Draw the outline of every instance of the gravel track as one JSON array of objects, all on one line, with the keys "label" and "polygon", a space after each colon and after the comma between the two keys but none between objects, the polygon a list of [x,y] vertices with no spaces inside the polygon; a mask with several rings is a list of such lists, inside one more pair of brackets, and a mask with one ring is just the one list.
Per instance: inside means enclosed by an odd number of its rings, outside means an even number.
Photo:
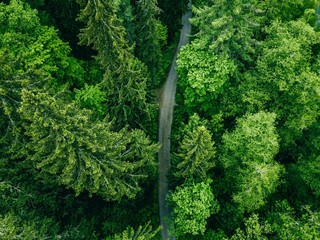
[{"label": "gravel track", "polygon": [[[191,25],[188,18],[191,18],[191,11],[190,11],[182,17],[182,21],[183,27],[181,31],[179,44],[176,51],[168,77],[161,91],[160,100],[159,134],[159,141],[161,144],[161,148],[158,154],[159,166],[159,206],[160,220],[162,227],[161,235],[163,240],[175,240],[174,236],[170,236],[168,232],[168,227],[165,221],[170,215],[170,210],[167,205],[166,197],[168,193],[168,186],[167,175],[170,169],[170,139],[171,129],[173,117],[173,112],[175,101],[175,96],[176,88],[178,77],[176,71],[176,59],[181,47],[188,43],[188,37],[191,32]],[[188,5],[191,7],[191,4]]]}]

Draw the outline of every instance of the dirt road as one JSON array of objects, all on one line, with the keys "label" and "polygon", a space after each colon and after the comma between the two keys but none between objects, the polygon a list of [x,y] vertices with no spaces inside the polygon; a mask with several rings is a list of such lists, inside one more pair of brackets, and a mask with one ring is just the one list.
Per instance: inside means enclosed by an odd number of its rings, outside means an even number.
[{"label": "dirt road", "polygon": [[168,191],[168,186],[167,175],[170,168],[170,140],[171,128],[173,116],[173,110],[175,102],[175,98],[176,86],[178,77],[176,71],[176,58],[182,46],[188,44],[188,37],[191,31],[191,25],[189,19],[191,16],[191,11],[182,17],[182,21],[183,27],[181,31],[179,44],[176,51],[168,77],[162,89],[160,103],[159,133],[159,141],[162,145],[162,146],[158,154],[159,166],[159,204],[160,220],[162,227],[161,235],[164,240],[174,240],[175,238],[169,235],[168,231],[168,227],[165,220],[170,215],[170,211],[167,205],[166,198]]}]

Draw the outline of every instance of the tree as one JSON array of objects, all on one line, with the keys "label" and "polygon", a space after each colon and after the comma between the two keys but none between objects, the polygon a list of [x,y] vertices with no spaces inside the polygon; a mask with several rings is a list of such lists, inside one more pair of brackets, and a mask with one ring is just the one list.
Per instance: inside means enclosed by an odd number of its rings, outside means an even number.
[{"label": "tree", "polygon": [[184,184],[184,185],[177,187],[175,191],[171,194],[169,198],[171,203],[173,207],[173,221],[174,229],[172,234],[176,236],[182,236],[186,234],[190,234],[195,235],[201,234],[203,235],[206,229],[206,221],[210,216],[211,214],[216,213],[219,209],[219,204],[215,199],[210,186],[211,181],[207,180],[206,182],[195,183],[191,181]]},{"label": "tree", "polygon": [[[59,227],[53,215],[47,216],[39,209],[35,208],[35,206],[40,206],[40,202],[45,206],[50,206],[53,199],[47,196],[37,196],[39,184],[31,185],[32,181],[26,182],[23,175],[27,175],[23,171],[20,177],[11,173],[18,173],[17,169],[12,169],[4,164],[4,159],[1,159],[0,166],[1,164],[0,187],[1,198],[0,205],[1,208],[0,213],[0,237],[7,240],[14,239],[39,239],[52,238],[56,236],[61,236],[59,233]],[[44,203],[40,201],[45,200]]]},{"label": "tree", "polygon": [[186,10],[187,9],[187,5],[189,2],[189,0],[179,0],[175,1],[167,0],[158,0],[158,4],[160,8],[162,11],[160,15],[160,21],[164,23],[168,30],[168,42],[172,42],[175,36],[176,32],[180,30],[181,26],[181,18]]},{"label": "tree", "polygon": [[176,165],[177,171],[173,174],[177,177],[180,177],[185,179],[192,178],[199,178],[205,180],[207,177],[207,173],[215,164],[213,160],[215,153],[214,143],[211,139],[211,135],[205,126],[200,125],[196,126],[192,126],[194,121],[197,116],[193,116],[190,120],[190,122],[186,128],[186,132],[177,150],[177,154],[174,154],[175,158]]},{"label": "tree", "polygon": [[288,166],[288,173],[290,177],[288,183],[293,184],[292,188],[295,188],[297,193],[304,198],[300,200],[305,204],[310,204],[309,201],[315,197],[316,202],[320,194],[320,183],[318,177],[320,173],[320,164],[319,166],[320,158],[320,130],[318,121],[304,131],[302,136],[297,143],[298,147],[296,152],[293,156],[295,161]]},{"label": "tree", "polygon": [[152,227],[151,225],[150,227],[150,222],[149,222],[144,226],[138,226],[140,227],[136,230],[135,230],[131,227],[129,227],[120,234],[116,234],[112,237],[107,237],[106,240],[151,240],[155,239],[155,237],[160,230],[161,228],[159,227],[153,230]]},{"label": "tree", "polygon": [[158,0],[138,0],[136,4],[137,4],[136,20],[137,44],[136,50],[138,58],[145,63],[149,70],[153,79],[152,85],[156,84],[155,83],[155,79],[156,73],[159,67],[159,61],[161,57],[161,49],[166,42],[167,34],[166,28],[162,24],[157,18],[160,13],[160,9],[158,6]]},{"label": "tree", "polygon": [[241,230],[242,229],[238,228],[235,234],[231,238],[232,240],[259,239],[284,240],[291,239],[295,240],[302,239],[319,239],[319,225],[320,221],[319,217],[319,213],[311,210],[309,206],[302,207],[302,216],[298,217],[296,216],[297,214],[287,201],[282,201],[280,202],[276,202],[271,211],[267,213],[267,217],[263,219],[264,218],[259,218],[258,214],[253,214],[248,218],[244,220],[245,229]]},{"label": "tree", "polygon": [[267,197],[274,192],[279,184],[280,175],[283,170],[281,166],[274,161],[274,155],[278,152],[279,148],[278,138],[274,124],[276,115],[272,113],[259,112],[259,113],[245,116],[237,120],[237,125],[234,131],[223,135],[223,141],[221,161],[225,169],[232,188],[233,197],[234,201],[238,203],[243,210],[252,211],[264,205]]},{"label": "tree", "polygon": [[290,239],[296,240],[301,239],[311,240],[312,239],[318,239],[320,236],[319,228],[320,222],[320,216],[319,212],[313,211],[311,210],[310,206],[301,206],[301,212],[299,218],[292,207],[290,206],[286,200],[276,203],[273,209],[269,214],[267,218],[268,223],[271,227],[273,234],[271,239],[279,239],[283,240]]},{"label": "tree", "polygon": [[58,98],[44,93],[33,93],[29,91],[23,91],[23,101],[19,110],[24,121],[25,133],[29,138],[25,154],[28,160],[44,173],[43,177],[53,182],[64,185],[75,190],[77,194],[87,190],[90,194],[97,193],[107,200],[119,200],[124,196],[132,198],[141,190],[139,182],[153,172],[155,155],[159,146],[152,143],[141,130],[129,131],[123,129],[118,132],[113,132],[111,123],[106,120],[93,122],[91,110],[81,109],[74,103],[69,103]]},{"label": "tree", "polygon": [[252,214],[249,218],[245,219],[244,223],[245,225],[245,231],[244,231],[239,228],[237,229],[235,234],[229,239],[234,240],[267,240],[269,239],[267,233],[268,235],[271,231],[271,227],[270,225],[266,223],[264,224],[260,224],[259,221],[259,216],[256,214]]},{"label": "tree", "polygon": [[52,235],[48,235],[48,229],[51,223],[49,219],[42,219],[42,221],[39,225],[36,221],[30,222],[24,221],[18,217],[13,215],[12,213],[9,213],[4,216],[0,216],[0,233],[1,239],[5,240],[16,239],[40,239],[51,238],[55,237],[56,232],[53,231]]},{"label": "tree", "polygon": [[304,0],[306,1],[292,0],[283,1],[275,0],[268,0],[260,3],[262,7],[264,10],[265,14],[264,14],[267,21],[269,22],[276,19],[283,21],[283,22],[288,21],[295,20],[301,17],[307,9],[315,9],[316,7],[316,1],[314,0]]},{"label": "tree", "polygon": [[192,20],[191,23],[197,27],[199,32],[200,37],[199,37],[204,45],[216,53],[226,54],[240,66],[252,62],[255,51],[255,46],[258,42],[255,36],[255,31],[259,30],[259,25],[263,11],[257,7],[257,0],[251,0],[247,1],[241,0],[215,0],[200,8],[194,7],[195,16]]},{"label": "tree", "polygon": [[237,69],[234,61],[223,55],[218,55],[201,40],[203,39],[197,39],[183,48],[180,53],[177,61],[178,67],[177,71],[179,75],[179,86],[181,86],[184,96],[184,104],[188,112],[200,112],[206,116],[210,116],[214,113],[218,112],[216,105],[211,103],[217,100],[218,96],[224,92],[224,90],[228,89],[230,79]]},{"label": "tree", "polygon": [[96,58],[100,63],[102,68],[105,72],[104,79],[100,84],[103,90],[107,91],[108,108],[111,115],[117,118],[117,126],[122,127],[128,123],[132,126],[139,126],[146,117],[146,111],[148,108],[146,102],[146,85],[148,74],[146,67],[137,59],[133,56],[133,48],[128,46],[125,29],[116,14],[116,8],[112,1],[108,0],[100,0],[96,1],[88,0],[79,0],[77,1],[83,8],[80,14],[79,19],[87,25],[81,31],[80,36],[80,44],[92,45],[93,49],[97,50],[98,54]]},{"label": "tree", "polygon": [[23,143],[21,136],[21,121],[19,116],[16,112],[21,102],[21,89],[27,89],[46,88],[48,91],[55,90],[65,84],[73,85],[83,81],[83,71],[82,67],[77,60],[69,56],[70,50],[69,46],[60,40],[55,29],[41,25],[36,11],[32,9],[21,1],[13,0],[7,5],[0,3],[0,62],[1,66],[0,71],[0,111],[2,122],[3,135],[0,142],[9,149],[11,153],[17,154],[22,147]]},{"label": "tree", "polygon": [[279,134],[281,138],[281,143],[285,146],[290,146],[302,135],[302,131],[312,125],[316,120],[319,114],[320,86],[320,79],[317,73],[312,70],[310,62],[312,58],[312,48],[320,42],[320,36],[310,25],[300,20],[295,22],[283,23],[276,21],[266,29],[268,36],[263,44],[261,57],[259,59],[255,70],[247,72],[244,77],[245,79],[240,86],[240,92],[242,92],[242,99],[246,104],[246,108],[250,111],[265,110],[277,113],[277,120],[279,124]]}]

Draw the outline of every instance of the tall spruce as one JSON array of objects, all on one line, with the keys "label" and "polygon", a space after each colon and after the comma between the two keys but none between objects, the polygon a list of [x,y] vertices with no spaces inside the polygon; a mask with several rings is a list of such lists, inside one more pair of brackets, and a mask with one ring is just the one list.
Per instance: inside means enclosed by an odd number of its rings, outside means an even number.
[{"label": "tall spruce", "polygon": [[206,180],[207,176],[207,172],[215,166],[214,157],[216,152],[214,146],[214,141],[212,140],[210,131],[204,126],[200,124],[200,119],[197,115],[193,115],[190,119],[188,125],[186,126],[184,131],[185,133],[182,140],[179,145],[177,151],[174,155],[173,162],[176,166],[176,170],[174,174],[176,177],[180,177],[186,180],[190,178]]},{"label": "tall spruce", "polygon": [[41,25],[36,10],[32,10],[29,6],[21,1],[13,0],[7,5],[0,3],[0,98],[0,127],[2,134],[0,138],[1,152],[12,153],[15,155],[19,155],[23,142],[21,131],[21,120],[17,110],[21,101],[21,89],[28,89],[45,88],[49,91],[53,91],[57,88],[66,83],[71,84],[78,83],[83,81],[83,69],[77,60],[68,56],[70,52],[70,47],[59,38],[57,32],[54,28]]},{"label": "tall spruce", "polygon": [[263,11],[257,6],[257,0],[215,0],[217,1],[212,1],[207,5],[200,8],[194,7],[195,16],[192,20],[192,24],[198,27],[202,42],[204,44],[210,49],[214,50],[214,52],[220,55],[227,55],[241,66],[245,63],[249,63],[252,62],[255,52],[255,46],[259,43],[256,38],[255,33],[259,28]]},{"label": "tall spruce", "polygon": [[146,115],[147,104],[146,103],[146,84],[148,76],[148,71],[144,64],[136,58],[133,53],[133,48],[129,46],[126,37],[126,31],[116,13],[117,12],[116,5],[111,0],[76,0],[83,8],[78,19],[82,21],[87,25],[81,31],[80,36],[80,44],[92,45],[94,49],[98,52],[96,58],[100,63],[102,68],[105,72],[103,81],[101,83],[102,90],[107,91],[108,107],[109,113],[117,119],[117,125],[122,126],[128,124],[131,126],[139,126]]},{"label": "tall spruce", "polygon": [[34,93],[25,90],[22,94],[23,101],[19,110],[24,120],[25,133],[29,138],[25,153],[26,157],[42,172],[38,175],[49,181],[60,184],[75,190],[77,194],[86,191],[91,194],[95,193],[107,200],[119,200],[124,196],[132,198],[141,190],[139,183],[155,170],[155,155],[158,150],[158,146],[152,143],[141,130],[130,131],[123,129],[118,132],[112,131],[112,124],[106,120],[102,121],[94,121],[90,110],[79,108],[76,103],[64,101],[57,95],[51,96],[46,93]]},{"label": "tall spruce", "polygon": [[136,49],[138,58],[145,63],[151,73],[153,80],[153,84],[155,84],[155,75],[158,68],[160,57],[161,59],[161,48],[166,39],[166,29],[157,18],[160,13],[160,9],[158,6],[158,0],[137,0],[137,10],[136,17],[137,25],[136,30],[137,32],[136,37],[137,47]]}]

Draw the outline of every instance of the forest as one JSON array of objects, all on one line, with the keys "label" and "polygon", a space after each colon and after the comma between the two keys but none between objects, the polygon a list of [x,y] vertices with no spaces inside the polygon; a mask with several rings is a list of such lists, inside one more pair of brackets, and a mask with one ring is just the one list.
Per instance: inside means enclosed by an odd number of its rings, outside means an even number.
[{"label": "forest", "polygon": [[[129,240],[164,240],[162,220],[166,222],[170,240],[320,240],[320,3],[315,0],[195,0],[187,0],[0,0],[0,239]],[[171,166],[167,176],[169,189],[165,199],[170,214],[160,220],[158,192],[159,187],[158,154],[161,147],[158,136],[161,92],[176,52],[178,81],[175,99],[171,137]],[[192,26],[188,44],[177,50],[182,25],[181,17],[190,11],[193,15],[189,20]]]}]

